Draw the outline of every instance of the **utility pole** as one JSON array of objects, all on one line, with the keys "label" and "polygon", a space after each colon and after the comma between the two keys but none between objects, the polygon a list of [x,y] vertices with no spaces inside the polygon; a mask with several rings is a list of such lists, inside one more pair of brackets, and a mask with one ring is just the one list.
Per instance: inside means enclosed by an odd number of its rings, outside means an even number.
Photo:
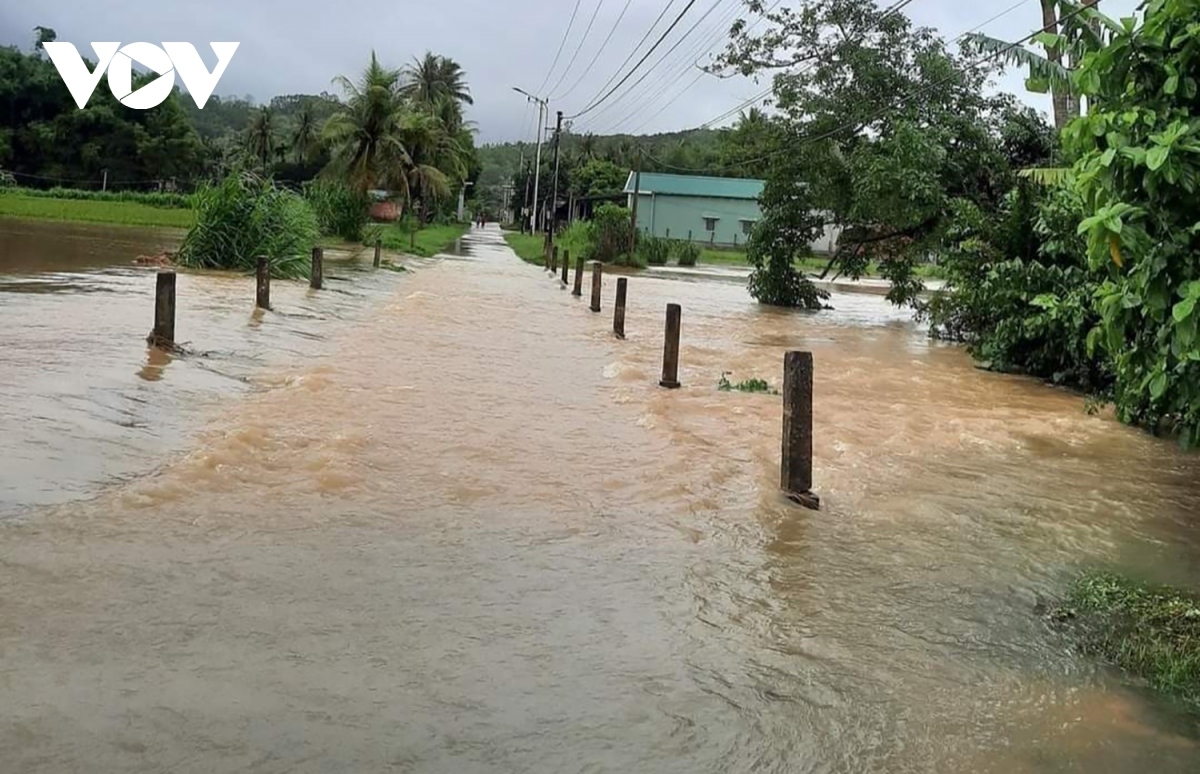
[{"label": "utility pole", "polygon": [[540,164],[543,134],[545,129],[546,112],[548,108],[547,100],[535,96],[517,87],[513,87],[514,90],[537,103],[539,107],[537,146],[535,161],[535,170],[533,196],[533,213],[531,217],[531,226],[533,231],[537,231],[537,208],[540,179]]},{"label": "utility pole", "polygon": [[629,251],[631,256],[635,253],[636,248],[638,229],[638,204],[640,196],[640,180],[642,164],[642,156],[639,150],[634,176],[634,187],[631,208],[631,230]]},{"label": "utility pole", "polygon": [[559,176],[560,151],[563,117],[563,111],[557,111],[556,118],[555,138],[554,147],[554,168],[553,193],[551,204],[551,212],[550,227],[551,239],[553,239],[557,229],[557,199]]}]

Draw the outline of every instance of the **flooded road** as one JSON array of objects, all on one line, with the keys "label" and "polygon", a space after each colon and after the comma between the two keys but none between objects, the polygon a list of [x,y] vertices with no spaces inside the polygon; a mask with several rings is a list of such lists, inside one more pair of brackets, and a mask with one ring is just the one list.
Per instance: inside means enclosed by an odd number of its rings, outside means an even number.
[{"label": "flooded road", "polygon": [[[1200,586],[1199,463],[1168,444],[1083,411],[1081,398],[1030,381],[975,371],[962,351],[934,343],[877,296],[834,294],[836,312],[806,315],[759,308],[734,284],[633,277],[623,343],[610,337],[613,278],[606,278],[602,315],[506,250],[497,230],[469,236],[463,256],[350,281],[344,294],[275,289],[280,313],[253,319],[250,279],[188,275],[180,278],[180,338],[212,351],[226,377],[212,376],[197,357],[169,362],[157,380],[142,377],[153,274],[125,268],[86,272],[81,284],[116,288],[98,293],[1,293],[4,492],[12,514],[0,530],[0,769],[27,772],[401,771],[1190,772],[1200,759],[1195,724],[1113,672],[1077,658],[1037,613],[1081,566],[1108,564],[1151,579]],[[791,507],[778,497],[779,397],[717,392],[721,372],[778,383],[785,349],[814,351],[818,514]],[[683,305],[682,390],[657,389],[664,305]],[[100,429],[108,406],[147,406],[150,428]],[[100,449],[105,463],[83,477],[74,470]]]}]

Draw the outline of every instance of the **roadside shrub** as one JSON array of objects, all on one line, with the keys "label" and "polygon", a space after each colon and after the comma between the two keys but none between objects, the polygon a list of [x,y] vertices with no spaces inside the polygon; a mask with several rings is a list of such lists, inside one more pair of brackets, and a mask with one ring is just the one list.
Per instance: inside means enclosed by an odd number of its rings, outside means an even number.
[{"label": "roadside shrub", "polygon": [[617,265],[634,266],[644,266],[639,256],[630,256],[627,251],[630,243],[631,231],[630,212],[624,207],[607,202],[594,210],[592,223],[590,259]]},{"label": "roadside shrub", "polygon": [[593,240],[593,223],[580,220],[574,222],[561,233],[558,241],[565,249],[569,250],[572,256],[582,255],[587,259],[589,248]]},{"label": "roadside shrub", "polygon": [[637,254],[640,261],[650,265],[660,266],[667,264],[671,251],[671,245],[669,240],[649,234],[639,235],[637,246]]},{"label": "roadside shrub", "polygon": [[71,200],[81,200],[115,202],[134,202],[155,207],[173,209],[190,209],[193,205],[192,195],[169,192],[109,191],[95,191],[57,187],[46,190],[13,186],[6,187],[0,182],[0,188],[5,188],[5,192],[28,197]]},{"label": "roadside shrub", "polygon": [[697,264],[702,252],[700,247],[693,242],[686,240],[677,240],[674,246],[674,253],[679,266],[694,266]]},{"label": "roadside shrub", "polygon": [[254,271],[258,255],[264,255],[268,258],[273,276],[292,278],[309,275],[311,249],[318,239],[320,231],[317,218],[309,202],[294,192],[276,188],[271,182],[250,174],[232,173],[218,184],[205,186],[195,194],[196,223],[187,234],[177,256],[178,264],[194,268]]},{"label": "roadside shrub", "polygon": [[343,184],[329,181],[315,181],[305,186],[304,195],[312,207],[317,218],[322,234],[336,236],[344,240],[358,242],[363,236],[363,230],[369,219],[370,200],[364,195]]}]

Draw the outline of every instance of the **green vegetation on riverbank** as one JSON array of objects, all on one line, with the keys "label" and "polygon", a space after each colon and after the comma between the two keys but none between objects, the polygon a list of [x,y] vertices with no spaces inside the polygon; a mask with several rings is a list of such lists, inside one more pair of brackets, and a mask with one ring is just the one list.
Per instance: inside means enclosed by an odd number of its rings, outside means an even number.
[{"label": "green vegetation on riverbank", "polygon": [[1110,573],[1086,573],[1076,580],[1063,604],[1051,611],[1051,620],[1071,628],[1083,653],[1100,657],[1147,681],[1155,689],[1178,699],[1191,711],[1200,713],[1200,599],[1176,589],[1146,586]]},{"label": "green vegetation on riverbank", "polygon": [[8,216],[49,220],[88,222],[120,225],[189,228],[196,221],[193,210],[152,205],[136,201],[117,199],[79,199],[5,192],[0,194],[0,216]]},{"label": "green vegetation on riverbank", "polygon": [[[414,236],[408,226],[400,222],[383,228],[377,232],[384,248],[391,251],[424,257],[430,257],[446,251],[469,229],[469,223],[455,223],[430,225],[416,231]],[[373,244],[375,231],[368,229],[367,244]]]}]

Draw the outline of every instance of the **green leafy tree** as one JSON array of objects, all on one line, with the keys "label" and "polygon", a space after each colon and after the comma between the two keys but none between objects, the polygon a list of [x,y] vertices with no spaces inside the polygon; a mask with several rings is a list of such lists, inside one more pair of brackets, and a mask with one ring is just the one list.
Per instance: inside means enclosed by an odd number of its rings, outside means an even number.
[{"label": "green leafy tree", "polygon": [[622,191],[627,181],[629,171],[606,160],[597,159],[588,161],[570,171],[569,191],[576,196],[596,196],[616,193]]},{"label": "green leafy tree", "polygon": [[1196,2],[1189,0],[1151,0],[1146,4],[1144,21],[1099,19],[1108,44],[1084,56],[1073,81],[1090,106],[1089,114],[1072,123],[1064,133],[1065,148],[1077,158],[1073,168],[1074,188],[1082,201],[1084,217],[1078,231],[1087,237],[1089,266],[1103,276],[1095,297],[1101,320],[1090,341],[1108,354],[1115,374],[1114,399],[1119,418],[1156,429],[1167,427],[1177,430],[1186,444],[1200,443],[1200,226],[1200,122],[1196,118],[1200,88],[1196,53],[1200,44]]},{"label": "green leafy tree", "polygon": [[792,262],[810,254],[809,244],[828,226],[840,230],[839,244],[826,270],[857,277],[874,261],[892,286],[888,296],[896,303],[914,302],[922,286],[912,271],[915,264],[941,248],[956,202],[965,201],[994,209],[1011,175],[1001,157],[996,125],[1005,102],[981,96],[987,74],[965,65],[931,29],[914,29],[904,15],[887,13],[869,0],[825,0],[803,6],[802,13],[785,8],[764,12],[770,28],[757,35],[742,27],[718,63],[747,75],[772,74],[779,116],[775,130],[764,133],[763,148],[770,158],[762,200],[763,214],[752,235],[748,255],[755,268],[749,290],[763,303],[816,307],[822,302],[808,280],[796,274]]},{"label": "green leafy tree", "polygon": [[258,161],[264,174],[269,173],[272,155],[276,147],[274,121],[273,114],[269,107],[263,106],[255,114],[247,130],[245,140],[245,148],[248,154]]}]

